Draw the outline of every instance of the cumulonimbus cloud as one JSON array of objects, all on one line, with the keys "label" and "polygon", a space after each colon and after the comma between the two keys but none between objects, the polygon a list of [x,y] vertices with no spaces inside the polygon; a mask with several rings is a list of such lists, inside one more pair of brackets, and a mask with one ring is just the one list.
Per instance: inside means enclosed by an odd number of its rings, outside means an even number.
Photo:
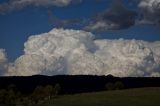
[{"label": "cumulonimbus cloud", "polygon": [[44,7],[54,6],[58,6],[60,7],[69,5],[71,3],[76,2],[74,1],[78,2],[76,1],[80,2],[82,0],[9,0],[9,2],[5,2],[0,4],[0,13],[5,13],[10,11],[22,9],[29,6]]},{"label": "cumulonimbus cloud", "polygon": [[50,75],[65,74],[73,75],[80,74],[89,75],[87,74],[96,75],[106,75],[111,74],[117,76],[123,77],[128,76],[160,76],[160,41],[154,42],[148,42],[137,40],[126,40],[122,39],[116,40],[106,40],[108,39],[100,40],[95,40],[93,33],[87,32],[80,30],[58,29],[54,29],[50,31],[51,32],[31,36],[28,40],[24,45],[25,46],[24,50],[24,54],[18,58],[17,58],[15,62],[9,65],[5,75],[20,75],[24,76],[38,74]]}]

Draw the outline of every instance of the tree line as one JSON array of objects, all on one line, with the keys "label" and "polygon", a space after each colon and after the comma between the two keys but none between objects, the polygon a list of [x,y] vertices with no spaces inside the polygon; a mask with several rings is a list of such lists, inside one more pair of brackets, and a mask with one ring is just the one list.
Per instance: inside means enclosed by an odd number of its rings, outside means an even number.
[{"label": "tree line", "polygon": [[[34,76],[30,76],[24,77],[20,76],[16,77],[0,77],[0,106],[25,106],[25,104],[27,104],[26,106],[34,106],[55,97],[57,97],[57,95],[70,94],[80,93],[89,92],[94,92],[108,90],[115,90],[132,88],[151,87],[160,87],[160,78],[148,77],[141,78],[139,77],[127,77],[123,78],[115,77],[111,75],[106,76],[102,76],[82,75],[69,75],[49,76],[45,76],[38,75]],[[60,89],[58,90],[55,89]]]},{"label": "tree line", "polygon": [[23,94],[19,91],[18,91],[17,87],[13,84],[8,86],[8,88],[6,89],[1,89],[0,92],[0,106],[33,106],[42,104],[44,102],[56,97],[59,93],[61,89],[61,88],[60,84],[56,83],[58,84],[55,84],[55,86],[50,85],[42,86],[41,85],[37,86],[31,94]]},{"label": "tree line", "polygon": [[[35,88],[32,93],[28,94],[24,94],[19,91],[16,86],[17,85],[12,84],[7,87],[7,89],[1,89],[0,92],[0,106],[31,106],[40,105],[47,101],[56,97],[60,92],[62,88],[61,87],[59,83],[58,83],[53,86],[54,85],[47,85],[45,86],[39,85],[36,87]],[[123,82],[119,81],[118,81],[114,83],[110,82],[108,82],[104,85],[106,90],[119,90],[124,88],[124,86]],[[84,87],[85,89],[85,86]]]}]

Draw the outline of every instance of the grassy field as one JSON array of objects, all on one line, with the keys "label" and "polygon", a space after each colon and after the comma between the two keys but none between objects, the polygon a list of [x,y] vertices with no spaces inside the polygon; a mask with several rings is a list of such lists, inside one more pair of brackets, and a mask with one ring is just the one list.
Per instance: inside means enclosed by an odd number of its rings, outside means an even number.
[{"label": "grassy field", "polygon": [[136,89],[120,90],[112,91],[100,92],[86,93],[71,95],[66,95],[57,97],[49,101],[46,101],[48,102],[42,105],[45,106],[160,106],[160,88],[138,88]]}]

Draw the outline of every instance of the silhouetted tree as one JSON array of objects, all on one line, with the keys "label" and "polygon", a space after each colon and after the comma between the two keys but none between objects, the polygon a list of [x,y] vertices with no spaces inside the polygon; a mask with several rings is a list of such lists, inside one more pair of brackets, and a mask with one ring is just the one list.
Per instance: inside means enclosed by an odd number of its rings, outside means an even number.
[{"label": "silhouetted tree", "polygon": [[61,87],[59,83],[57,83],[54,87],[54,94],[55,96],[58,95],[61,89]]},{"label": "silhouetted tree", "polygon": [[124,86],[123,82],[119,81],[117,81],[117,83],[116,81],[114,85],[116,90],[123,89],[124,87]]},{"label": "silhouetted tree", "polygon": [[45,86],[44,91],[46,98],[47,96],[49,100],[50,99],[54,92],[54,89],[52,85],[48,85],[46,86]]},{"label": "silhouetted tree", "polygon": [[16,106],[16,103],[20,96],[20,92],[18,92],[16,85],[12,84],[8,86],[7,95],[6,94],[7,97],[5,101],[7,102],[5,104],[8,106]]},{"label": "silhouetted tree", "polygon": [[108,82],[105,86],[106,89],[109,90],[114,90],[115,88],[114,83]]},{"label": "silhouetted tree", "polygon": [[3,90],[0,90],[0,103],[1,105],[5,105],[6,104],[7,92],[5,89],[1,89]]},{"label": "silhouetted tree", "polygon": [[16,85],[14,84],[12,84],[8,86],[8,90],[14,90],[12,91],[17,92],[18,91]]},{"label": "silhouetted tree", "polygon": [[35,103],[39,103],[37,102],[41,100],[44,99],[45,96],[44,91],[44,87],[42,86],[37,86],[34,91],[32,95],[32,99],[33,99]]},{"label": "silhouetted tree", "polygon": [[6,101],[7,99],[6,104],[9,106],[15,106],[16,104],[16,92],[15,94],[14,90],[10,89],[7,91],[7,97]]},{"label": "silhouetted tree", "polygon": [[35,106],[35,104],[33,100],[29,98],[31,97],[28,95],[22,98],[18,100],[20,101],[17,101],[17,105],[20,106]]}]

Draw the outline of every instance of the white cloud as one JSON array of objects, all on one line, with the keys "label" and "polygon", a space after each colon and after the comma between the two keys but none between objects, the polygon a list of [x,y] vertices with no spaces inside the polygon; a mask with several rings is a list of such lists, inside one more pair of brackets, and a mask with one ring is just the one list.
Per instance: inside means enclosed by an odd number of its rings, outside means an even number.
[{"label": "white cloud", "polygon": [[15,10],[24,8],[28,6],[44,7],[53,6],[65,6],[69,5],[72,1],[73,0],[10,0],[9,2],[5,2],[0,4],[0,13],[3,13]]},{"label": "white cloud", "polygon": [[140,0],[139,7],[147,9],[149,12],[155,12],[155,10],[160,8],[160,3],[159,5],[160,1],[160,0]]},{"label": "white cloud", "polygon": [[139,0],[139,4],[138,5],[142,12],[142,16],[143,14],[141,21],[140,19],[139,23],[152,24],[158,24],[159,26],[160,22],[160,0]]},{"label": "white cloud", "polygon": [[4,49],[0,49],[0,75],[1,75],[5,74],[7,66],[6,61],[7,63],[7,59],[6,54]]},{"label": "white cloud", "polygon": [[158,47],[152,46],[156,43],[150,43],[142,41],[132,40],[125,40],[121,39],[119,40],[102,40],[96,41],[97,45],[99,45],[100,49],[96,52],[97,56],[101,58],[108,66],[107,69],[109,70],[111,74],[119,76],[151,76],[151,73],[158,71],[158,69],[160,65],[160,59],[159,54],[156,54],[156,52],[159,52],[160,45],[159,44],[160,42],[157,42],[156,46]]},{"label": "white cloud", "polygon": [[52,29],[50,32],[37,35],[31,36],[25,44],[24,50],[25,54],[19,57],[14,63],[9,65],[8,70],[8,75],[22,75],[27,76],[25,75],[42,74],[48,75],[65,74],[83,74],[104,75],[112,74],[114,75],[123,77],[126,76],[160,76],[160,42],[154,42],[152,43],[143,41],[133,40],[122,40],[124,39],[116,40],[94,40],[94,36],[92,33],[79,30]]},{"label": "white cloud", "polygon": [[103,31],[115,29],[119,29],[120,26],[117,24],[112,22],[106,21],[98,21],[94,23],[90,23],[89,25],[84,28],[85,30],[90,31]]},{"label": "white cloud", "polygon": [[7,61],[6,56],[5,50],[4,49],[0,49],[0,63],[2,63],[6,61]]}]

